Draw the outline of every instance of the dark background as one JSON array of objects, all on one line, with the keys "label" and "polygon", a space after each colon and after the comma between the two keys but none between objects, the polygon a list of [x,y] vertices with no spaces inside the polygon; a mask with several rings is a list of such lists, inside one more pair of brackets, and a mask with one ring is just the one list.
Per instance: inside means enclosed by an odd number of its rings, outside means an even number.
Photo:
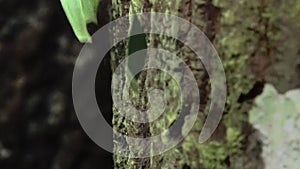
[{"label": "dark background", "polygon": [[[78,41],[72,31],[59,1],[34,0],[30,1],[0,0],[0,169],[66,169],[70,168],[75,169],[112,168],[113,163],[111,154],[103,150],[90,140],[81,128],[73,108],[72,97],[72,73],[77,56],[82,46]],[[109,96],[110,86],[110,78],[109,58],[106,58],[100,67],[97,80],[97,85],[96,92],[99,105],[105,114],[107,121],[111,122],[111,100]],[[100,25],[108,21],[108,17],[102,15]],[[94,24],[89,26],[91,32],[97,28]]]}]

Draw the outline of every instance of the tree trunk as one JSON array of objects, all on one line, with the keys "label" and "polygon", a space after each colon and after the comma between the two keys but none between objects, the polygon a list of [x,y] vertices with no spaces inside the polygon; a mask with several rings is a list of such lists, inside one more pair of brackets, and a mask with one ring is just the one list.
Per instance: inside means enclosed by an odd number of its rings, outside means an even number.
[{"label": "tree trunk", "polygon": [[[237,10],[237,7],[232,7],[229,3],[213,2],[210,0],[177,0],[172,3],[168,1],[149,0],[137,1],[130,1],[112,0],[112,12],[111,19],[113,20],[132,13],[153,12],[169,13],[183,18],[200,28],[214,44],[218,48],[226,71],[231,74],[226,76],[229,81],[228,104],[225,111],[226,115],[210,140],[204,144],[197,143],[202,124],[206,116],[210,101],[210,83],[206,72],[200,60],[193,59],[195,54],[188,48],[172,38],[160,35],[147,35],[147,47],[156,48],[161,48],[172,52],[176,51],[177,55],[188,64],[193,73],[198,84],[201,97],[200,110],[196,123],[190,133],[179,145],[167,152],[157,156],[135,159],[114,155],[114,168],[193,168],[197,169],[201,168],[214,169],[237,168],[256,169],[262,165],[259,160],[258,142],[254,136],[251,147],[249,147],[249,138],[253,131],[247,122],[243,122],[247,118],[244,113],[248,103],[239,103],[238,100],[242,92],[249,91],[253,85],[253,79],[247,77],[247,71],[242,66],[246,63],[249,51],[242,47],[237,47],[230,51],[232,45],[242,45],[237,42],[228,42],[228,44],[223,43],[227,36],[232,38],[231,31],[228,26],[236,24],[239,18],[234,16],[221,15],[221,7],[225,9],[223,12],[231,10],[241,14],[251,8],[251,5],[242,11]],[[133,105],[142,109],[146,109],[148,103],[146,90],[152,87],[167,90],[167,98],[171,100],[170,104],[173,108],[167,109],[163,118],[154,123],[138,124],[124,119],[116,107],[113,107],[113,125],[114,129],[124,134],[134,137],[145,137],[155,135],[168,128],[176,119],[176,115],[180,108],[175,106],[180,104],[180,100],[176,88],[176,83],[166,74],[153,70],[149,70],[141,73],[137,81],[139,93],[134,94],[132,90],[132,101]],[[111,52],[111,62],[113,73],[121,60],[128,56],[128,52],[124,49],[128,48],[128,40],[117,45]],[[114,138],[114,147],[116,151],[126,151],[126,153],[137,150],[142,147],[137,146],[133,147],[121,147],[118,143],[118,138]],[[158,27],[167,31],[173,31],[166,26],[168,21],[162,21],[162,25],[150,25],[153,27]],[[251,40],[251,36],[246,36],[239,32],[243,41]],[[238,64],[230,64],[234,55]],[[125,75],[123,75],[124,83],[119,85],[125,85],[127,80]],[[236,76],[245,76],[246,78],[236,80]],[[170,65],[174,70],[180,65]],[[153,148],[150,145],[149,152]],[[219,35],[216,40],[216,35]]]}]

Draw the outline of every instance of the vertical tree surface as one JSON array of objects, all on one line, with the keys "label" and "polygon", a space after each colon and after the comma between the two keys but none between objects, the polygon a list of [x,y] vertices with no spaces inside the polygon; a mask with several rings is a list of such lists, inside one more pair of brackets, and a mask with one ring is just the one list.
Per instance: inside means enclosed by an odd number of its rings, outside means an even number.
[{"label": "vertical tree surface", "polygon": [[[161,155],[142,159],[134,159],[117,156],[114,157],[115,164],[115,168],[192,168],[223,168],[234,167],[238,168],[247,160],[237,154],[240,149],[242,137],[240,135],[240,127],[229,123],[230,127],[229,129],[223,121],[213,137],[209,142],[202,145],[198,144],[198,139],[201,128],[206,115],[209,101],[210,89],[208,76],[200,61],[194,59],[195,54],[187,47],[172,38],[161,35],[146,35],[147,47],[160,48],[175,52],[182,59],[189,65],[194,74],[198,84],[201,96],[200,111],[196,124],[187,138],[175,148]],[[126,120],[119,114],[123,113],[118,111],[114,106],[113,123],[115,129],[130,136],[143,137],[154,135],[160,133],[163,129],[167,129],[175,120],[180,108],[180,103],[178,86],[168,75],[156,70],[151,70],[146,72],[141,73],[138,80],[138,93],[133,96],[133,104],[137,107],[142,108],[146,108],[147,102],[147,97],[146,90],[151,87],[163,89],[167,92],[167,97],[170,104],[164,113],[164,117],[154,123],[142,124],[134,123]],[[212,41],[214,40],[220,23],[221,17],[220,8],[214,5],[212,1],[205,1],[177,0],[172,3],[161,1],[116,1],[112,2],[112,19],[116,19],[123,16],[137,12],[158,12],[167,13],[179,16],[189,21],[199,27],[208,37]],[[112,52],[112,69],[114,70],[121,60],[127,56],[126,47],[128,47],[128,41],[124,41],[116,46]],[[158,25],[151,25],[152,30],[159,28],[166,31],[174,31],[174,26],[170,28],[167,20],[162,20],[162,23]],[[128,147],[128,153],[133,149],[139,149],[139,144],[134,147]],[[125,150],[119,146],[118,142],[115,142],[115,149]],[[187,38],[193,38],[186,29],[182,31],[186,31]],[[179,65],[164,65],[171,67],[175,70]],[[124,86],[127,80],[124,74]],[[237,58],[240,63],[243,59]],[[240,119],[236,119],[238,124]],[[179,129],[179,135],[182,129]],[[152,150],[150,145],[149,151]]]},{"label": "vertical tree surface", "polygon": [[[114,155],[115,168],[168,168],[239,169],[252,169],[263,168],[264,165],[260,157],[261,149],[260,142],[255,131],[248,122],[247,114],[255,96],[259,94],[265,81],[274,83],[284,90],[293,86],[275,81],[271,73],[276,67],[274,62],[277,56],[283,54],[279,51],[288,51],[290,56],[296,57],[300,54],[292,53],[299,49],[282,45],[277,50],[278,41],[288,35],[287,30],[292,29],[295,34],[300,32],[294,30],[300,27],[291,23],[295,21],[295,16],[299,15],[299,6],[281,2],[276,5],[277,1],[272,0],[242,1],[237,2],[213,0],[177,0],[172,2],[155,0],[129,1],[113,0],[111,20],[133,13],[148,12],[159,12],[172,14],[183,18],[194,24],[204,32],[213,43],[221,58],[226,73],[228,93],[226,105],[222,121],[210,140],[203,144],[198,144],[198,138],[205,119],[210,101],[210,83],[206,71],[199,60],[194,60],[194,53],[188,48],[179,42],[169,37],[158,35],[146,35],[147,47],[160,48],[174,52],[189,65],[194,74],[198,84],[201,96],[200,111],[195,125],[190,133],[181,143],[171,150],[161,155],[142,159],[132,159]],[[165,110],[164,117],[154,123],[142,124],[133,123],[124,119],[114,106],[113,113],[113,125],[115,129],[130,136],[143,137],[154,135],[167,128],[176,120],[176,116],[179,109],[178,89],[175,82],[168,75],[156,70],[151,70],[140,73],[137,83],[138,93],[132,91],[132,101],[135,106],[146,110],[148,102],[146,89],[154,87],[166,90],[171,108]],[[124,59],[128,54],[125,49],[130,42],[124,41],[116,46],[112,51],[112,70],[114,71],[120,60]],[[167,25],[168,20],[163,20],[160,25],[151,25],[151,29],[158,28],[173,32]],[[291,10],[285,15],[276,13],[275,6],[280,6],[281,11]],[[179,65],[166,65],[175,69]],[[290,27],[285,29],[283,23],[287,23]],[[130,146],[127,150],[140,148]],[[115,148],[118,149],[118,142],[115,142]],[[187,38],[194,38],[188,35]]]},{"label": "vertical tree surface", "polygon": [[[0,169],[49,169],[125,168],[132,169],[138,168],[219,169],[258,169],[279,167],[292,160],[286,156],[279,160],[275,159],[281,165],[269,164],[260,158],[262,148],[267,148],[260,139],[265,140],[249,122],[248,113],[251,108],[256,108],[258,104],[252,101],[261,93],[265,83],[272,84],[279,94],[300,87],[300,5],[297,1],[275,0],[160,0],[101,0],[98,9],[98,26],[91,23],[86,27],[86,22],[96,22],[96,6],[88,4],[84,14],[92,13],[92,21],[88,16],[83,24],[79,12],[87,0],[64,0],[68,3],[77,2],[77,7],[67,10],[75,14],[74,20],[79,29],[72,32],[72,22],[68,23],[68,19],[63,12],[63,7],[59,1],[36,0],[28,1],[9,0],[0,2],[0,106]],[[80,125],[73,107],[72,96],[72,74],[76,60],[82,46],[78,40],[84,41],[88,40],[93,31],[111,21],[130,14],[142,12],[159,12],[172,14],[183,18],[199,27],[213,43],[222,61],[226,73],[227,85],[227,100],[222,120],[212,137],[204,145],[198,142],[199,135],[208,111],[208,106],[211,101],[211,83],[201,62],[195,59],[195,54],[183,44],[169,37],[149,34],[132,37],[117,44],[111,51],[111,58],[106,57],[99,67],[95,87],[95,92],[100,109],[107,120],[113,123],[114,129],[126,135],[136,137],[148,137],[160,133],[178,120],[179,104],[179,87],[170,75],[154,69],[142,72],[130,83],[128,77],[122,74],[124,80],[115,87],[122,88],[131,83],[130,95],[132,104],[140,110],[147,110],[151,104],[148,99],[148,90],[155,88],[165,90],[168,106],[162,117],[152,123],[140,124],[124,119],[118,107],[112,106],[110,89],[111,77],[111,70],[115,71],[120,62],[131,54],[143,48],[161,48],[174,53],[187,63],[195,76],[201,95],[200,109],[196,123],[188,136],[174,148],[160,155],[142,159],[135,159],[112,155],[99,147],[89,138]],[[279,111],[285,116],[290,114],[276,108],[282,106],[276,102],[282,96],[272,99],[271,109],[276,110],[267,112],[261,111],[257,112],[277,128],[283,128],[280,121],[270,121],[269,117],[276,116]],[[154,145],[123,147],[118,138],[114,137],[114,150],[128,153],[147,147],[150,153],[154,150]],[[282,133],[277,131],[266,136],[282,138],[274,139],[276,144],[280,142],[292,149],[289,145],[289,138],[281,137],[288,135],[299,140],[293,131]],[[116,36],[122,30],[133,31],[132,24],[138,22],[142,28],[144,24],[140,18],[131,18],[123,27],[114,30]],[[152,23],[151,29],[161,29],[167,32],[180,30],[175,24],[172,28],[168,27],[169,20],[163,20],[157,25]],[[146,63],[155,62],[174,70],[178,70],[178,64],[168,65],[164,60],[147,58]],[[171,134],[171,139],[181,135],[190,116],[186,116],[181,122],[184,126]],[[188,38],[193,38],[187,29],[181,32],[185,32]],[[160,140],[161,146],[168,144],[165,140]],[[84,33],[83,38],[74,32]],[[144,116],[150,118],[151,113]],[[281,102],[286,106],[293,107]]]}]

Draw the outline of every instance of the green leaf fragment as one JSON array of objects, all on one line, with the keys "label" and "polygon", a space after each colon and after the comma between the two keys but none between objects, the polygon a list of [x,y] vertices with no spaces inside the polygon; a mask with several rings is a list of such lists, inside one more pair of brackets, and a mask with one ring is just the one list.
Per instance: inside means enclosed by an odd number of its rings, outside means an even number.
[{"label": "green leaf fragment", "polygon": [[93,23],[97,24],[97,10],[100,0],[61,0],[61,3],[64,10],[69,21],[76,36],[79,40],[81,42],[91,42],[91,37],[87,29],[87,24],[89,23]]}]

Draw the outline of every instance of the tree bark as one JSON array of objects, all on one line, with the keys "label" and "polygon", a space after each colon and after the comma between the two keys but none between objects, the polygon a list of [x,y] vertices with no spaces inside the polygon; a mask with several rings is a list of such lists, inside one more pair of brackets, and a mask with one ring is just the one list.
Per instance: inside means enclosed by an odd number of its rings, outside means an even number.
[{"label": "tree bark", "polygon": [[[244,128],[251,128],[247,122],[241,123],[246,118],[243,113],[245,105],[242,103],[238,103],[238,96],[243,92],[251,89],[253,82],[250,78],[242,80],[237,92],[233,92],[236,88],[230,88],[228,98],[233,101],[226,108],[225,113],[228,113],[227,118],[232,118],[234,113],[238,113],[240,116],[227,120],[223,120],[210,140],[207,143],[199,145],[198,138],[206,116],[210,101],[210,82],[202,63],[198,60],[193,59],[195,54],[188,48],[174,39],[160,35],[147,35],[147,47],[156,48],[161,48],[172,52],[176,51],[177,55],[188,64],[193,73],[198,84],[201,97],[200,108],[200,112],[195,125],[188,136],[178,145],[169,151],[160,155],[141,159],[135,159],[114,155],[114,164],[115,168],[196,168],[222,169],[229,168],[242,168],[253,169],[259,167],[259,151],[250,153],[248,152],[258,147],[258,141],[254,141],[254,147],[250,150],[247,147],[247,143],[248,136],[254,131],[242,132]],[[221,43],[222,38],[228,36],[225,34],[231,31],[226,28],[227,21],[223,22],[224,18],[221,14],[221,9],[218,5],[231,10],[230,4],[224,3],[215,3],[211,0],[177,0],[172,3],[168,1],[149,0],[137,1],[130,1],[112,0],[112,20],[132,13],[132,8],[136,13],[147,12],[154,12],[169,13],[183,18],[200,28],[214,44],[222,50],[227,46]],[[171,100],[170,105],[174,107],[163,113],[166,115],[155,123],[139,124],[131,122],[123,118],[117,108],[113,106],[113,125],[114,129],[127,135],[137,137],[145,137],[154,135],[160,133],[163,129],[167,129],[176,119],[176,115],[180,108],[175,106],[180,104],[180,100],[176,91],[176,85],[168,75],[154,70],[142,72],[137,81],[139,94],[135,95],[132,101],[135,106],[143,109],[147,109],[147,89],[153,87],[167,90],[167,98]],[[111,53],[111,62],[113,73],[122,59],[124,59],[129,54],[125,51],[128,46],[128,41],[124,41],[116,46]],[[135,147],[121,147],[118,143],[118,138],[114,138],[114,144],[116,151],[125,151],[130,154],[130,151],[139,149],[138,145]],[[234,52],[230,53],[220,53],[226,56],[221,56],[225,64],[231,60]],[[161,25],[150,25],[153,27],[158,27],[167,31],[173,31],[167,26],[167,21],[162,21]],[[243,75],[246,75],[246,71],[234,70],[234,66],[230,65],[224,69]],[[239,55],[236,60],[243,62],[246,60],[244,55]],[[119,84],[124,86],[127,80],[124,74],[124,84]],[[168,65],[175,69],[179,65]],[[217,33],[221,34],[219,38],[215,40]],[[254,164],[247,167],[247,161]],[[246,53],[243,49],[239,49],[241,53]],[[218,28],[224,26],[224,31]],[[150,145],[149,152],[153,148]]]}]

